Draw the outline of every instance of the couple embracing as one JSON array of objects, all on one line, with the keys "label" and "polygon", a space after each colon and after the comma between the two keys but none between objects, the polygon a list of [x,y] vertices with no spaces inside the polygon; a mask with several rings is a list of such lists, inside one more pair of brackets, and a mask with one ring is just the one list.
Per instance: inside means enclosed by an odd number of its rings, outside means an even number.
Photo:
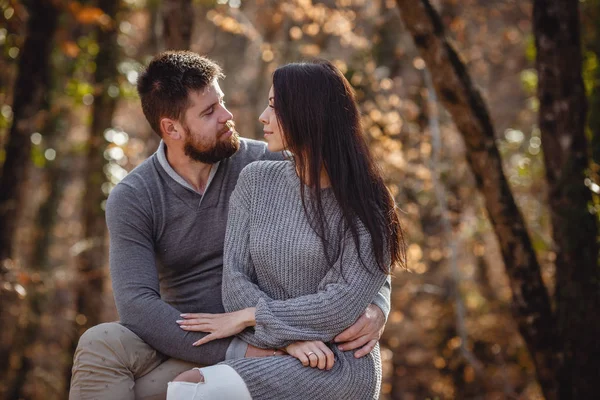
[{"label": "couple embracing", "polygon": [[110,194],[105,211],[110,239],[110,272],[120,322],[97,325],[82,335],[75,354],[70,399],[165,399],[232,399],[378,399],[381,382],[381,364],[378,343],[390,306],[390,274],[393,267],[404,263],[404,243],[396,207],[370,154],[360,127],[360,116],[352,88],[338,69],[327,61],[289,64],[275,70],[261,121],[266,143],[239,138],[218,82],[224,75],[217,63],[189,51],[164,52],[154,58],[138,80],[138,90],[146,119],[162,139],[158,150],[120,182]]}]

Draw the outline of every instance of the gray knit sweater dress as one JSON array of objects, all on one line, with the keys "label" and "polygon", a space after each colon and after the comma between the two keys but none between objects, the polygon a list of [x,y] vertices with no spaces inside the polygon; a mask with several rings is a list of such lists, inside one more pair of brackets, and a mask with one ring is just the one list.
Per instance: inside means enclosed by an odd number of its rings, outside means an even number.
[{"label": "gray knit sweater dress", "polygon": [[[292,161],[259,161],[244,167],[230,201],[228,223],[225,240],[222,296],[225,309],[229,312],[249,307],[256,307],[256,326],[237,335],[249,344],[265,348],[280,348],[297,340],[318,340],[328,343],[335,355],[334,368],[328,371],[304,366],[294,356],[281,356],[228,360],[223,362],[235,369],[245,382],[254,400],[273,399],[289,400],[378,399],[381,381],[381,363],[378,345],[369,355],[359,359],[354,358],[352,351],[342,352],[331,342],[335,336],[354,323],[372,301],[388,277],[380,271],[374,260],[370,236],[365,228],[359,225],[359,250],[348,232],[340,232],[342,217],[331,189],[322,190],[323,206],[327,220],[331,243],[339,243],[338,258],[333,267],[328,263],[320,240],[309,224],[301,202],[300,183]],[[365,264],[368,269],[361,264],[359,254]]]}]

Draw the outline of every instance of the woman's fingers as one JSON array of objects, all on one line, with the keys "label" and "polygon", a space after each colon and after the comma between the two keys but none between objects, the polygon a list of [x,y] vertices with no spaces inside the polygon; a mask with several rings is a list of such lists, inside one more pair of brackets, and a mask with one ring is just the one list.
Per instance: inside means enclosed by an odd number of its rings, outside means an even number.
[{"label": "woman's fingers", "polygon": [[212,321],[208,321],[200,319],[196,319],[192,320],[184,320],[186,321],[178,320],[176,321],[180,327],[185,330],[191,331],[210,332],[216,330],[216,324]]},{"label": "woman's fingers", "polygon": [[325,367],[325,369],[329,370],[333,367],[335,358],[333,353],[330,348],[326,346],[323,342],[317,342],[318,347],[322,350],[326,358]]},{"label": "woman's fingers", "polygon": [[192,319],[210,319],[220,314],[197,313],[183,313],[179,316],[187,320]]},{"label": "woman's fingers", "polygon": [[187,331],[208,332],[213,332],[215,329],[210,325],[203,324],[201,325],[180,325],[180,328]]},{"label": "woman's fingers", "polygon": [[318,366],[320,359],[319,360],[319,355],[313,351],[309,351],[307,354],[307,356],[309,360],[310,364],[309,362],[310,367],[314,368]]},{"label": "woman's fingers", "polygon": [[326,350],[330,350],[321,342],[315,341],[313,342],[309,342],[310,354],[309,360],[311,361],[310,366],[314,368],[325,369],[327,365],[328,360],[327,359],[327,355]]},{"label": "woman's fingers", "polygon": [[189,319],[177,320],[176,322],[180,325],[194,325],[206,323],[212,323],[211,319],[205,318],[192,318],[194,319]]},{"label": "woman's fingers", "polygon": [[317,341],[306,341],[304,342],[296,342],[286,347],[286,352],[299,360],[305,367],[309,366],[313,368],[326,369],[328,370],[332,368],[334,364],[334,354],[323,342]]},{"label": "woman's fingers", "polygon": [[198,346],[202,345],[211,341],[220,338],[216,335],[212,334],[209,334],[197,341],[192,344],[194,346]]},{"label": "woman's fingers", "polygon": [[297,348],[293,348],[295,349],[292,349],[290,354],[299,360],[302,364],[302,365],[306,367],[310,365],[310,363],[309,359],[303,349]]}]

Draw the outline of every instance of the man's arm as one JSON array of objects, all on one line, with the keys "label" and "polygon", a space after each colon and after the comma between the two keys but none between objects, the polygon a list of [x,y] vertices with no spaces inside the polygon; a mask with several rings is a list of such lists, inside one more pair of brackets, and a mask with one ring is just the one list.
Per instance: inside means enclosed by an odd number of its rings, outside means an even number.
[{"label": "man's arm", "polygon": [[391,307],[390,299],[391,289],[391,277],[389,276],[381,288],[373,301],[355,323],[350,327],[335,337],[334,342],[341,343],[338,347],[343,351],[358,350],[353,354],[358,358],[363,357],[372,351],[384,331],[385,323]]},{"label": "man's arm", "polygon": [[217,340],[199,348],[191,344],[202,338],[206,334],[195,332],[185,332],[177,325],[176,320],[180,319],[180,312],[162,300],[160,294],[158,273],[156,268],[153,238],[153,221],[149,205],[145,203],[143,196],[138,195],[133,188],[122,183],[114,188],[109,197],[106,208],[106,217],[110,239],[110,267],[114,296],[121,323],[138,335],[141,339],[160,352],[168,356],[205,365],[214,364],[224,360],[231,339]]}]

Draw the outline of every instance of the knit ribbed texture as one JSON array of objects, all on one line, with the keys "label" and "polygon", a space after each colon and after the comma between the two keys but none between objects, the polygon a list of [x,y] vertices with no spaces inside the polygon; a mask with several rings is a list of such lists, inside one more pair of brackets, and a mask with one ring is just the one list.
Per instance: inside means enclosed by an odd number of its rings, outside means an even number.
[{"label": "knit ribbed texture", "polygon": [[[321,241],[310,225],[301,202],[300,183],[291,161],[260,161],[245,167],[231,196],[225,244],[223,286],[222,296],[225,309],[231,311],[256,306],[256,326],[243,332],[240,337],[249,343],[264,348],[278,348],[298,340],[318,340],[329,342],[339,333],[354,323],[374,299],[388,277],[378,269],[372,253],[370,236],[364,227],[359,226],[360,249],[357,249],[349,233],[343,231],[341,212],[330,189],[323,189],[323,205],[326,216],[330,243],[339,245],[337,262],[332,266],[327,262]],[[381,376],[381,365],[378,347],[362,359],[355,359],[352,352],[343,352],[331,343],[336,358],[334,369],[327,371],[303,366],[298,360],[290,356],[230,360],[225,362],[236,370],[244,380],[254,400],[289,399],[376,399],[379,395]],[[367,267],[361,264],[359,253]]]}]

